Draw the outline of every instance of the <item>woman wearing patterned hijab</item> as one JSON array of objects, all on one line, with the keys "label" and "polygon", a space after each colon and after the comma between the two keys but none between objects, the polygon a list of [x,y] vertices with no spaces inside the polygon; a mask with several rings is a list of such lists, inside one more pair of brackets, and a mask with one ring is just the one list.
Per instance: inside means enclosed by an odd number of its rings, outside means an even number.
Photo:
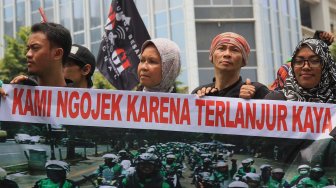
[{"label": "woman wearing patterned hijab", "polygon": [[172,41],[168,39],[158,38],[145,41],[143,45],[142,45],[140,62],[138,66],[138,75],[141,85],[138,90],[149,92],[176,92],[175,83],[176,78],[179,74],[181,65],[180,60],[180,51],[177,45]]},{"label": "woman wearing patterned hijab", "polygon": [[293,54],[291,67],[283,89],[277,92],[273,92],[267,95],[265,99],[311,102],[326,103],[336,103],[336,65],[332,58],[326,43],[317,39],[307,38],[309,39],[303,39],[297,46]]},{"label": "woman wearing patterned hijab", "polygon": [[[336,103],[336,65],[332,58],[326,43],[317,39],[307,38],[309,39],[303,39],[297,46],[293,54],[291,66],[283,88],[282,90],[269,93],[264,99],[267,99],[308,102],[327,103]],[[326,158],[318,162],[327,164],[327,162],[330,158],[326,154],[332,152],[332,147],[328,147],[331,143],[328,142],[332,141],[327,139],[322,141],[316,140],[312,142],[307,140],[299,141],[298,139],[296,144],[294,144],[293,150],[286,148],[286,152],[288,156],[297,154],[298,160],[302,159],[302,151],[307,150],[311,153],[308,158],[311,157],[314,159],[313,154],[317,152]],[[336,141],[336,129],[329,133]],[[314,149],[316,145],[318,145],[318,149]],[[298,151],[299,147],[301,151]]]}]

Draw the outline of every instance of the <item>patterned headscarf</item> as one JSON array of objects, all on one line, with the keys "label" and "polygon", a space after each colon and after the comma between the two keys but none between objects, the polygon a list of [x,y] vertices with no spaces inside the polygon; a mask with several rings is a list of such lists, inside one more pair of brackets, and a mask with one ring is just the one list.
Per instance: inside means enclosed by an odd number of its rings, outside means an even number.
[{"label": "patterned headscarf", "polygon": [[248,57],[250,52],[250,47],[246,39],[242,36],[238,34],[231,32],[226,32],[224,33],[218,34],[212,41],[210,48],[209,60],[212,62],[212,57],[215,50],[220,46],[227,43],[237,46],[240,50],[242,54],[244,66],[246,65],[248,61]]},{"label": "patterned headscarf", "polygon": [[143,91],[158,92],[171,92],[174,88],[175,81],[177,77],[179,74],[181,66],[180,57],[180,50],[176,43],[168,39],[161,38],[157,38],[157,39],[146,40],[142,46],[141,50],[141,54],[145,48],[150,44],[152,44],[155,46],[159,53],[161,58],[162,68],[162,79],[159,85],[150,88],[144,87]]},{"label": "patterned headscarf", "polygon": [[289,74],[286,80],[285,86],[283,90],[282,90],[287,100],[296,101],[314,102],[325,103],[336,103],[336,93],[335,95],[336,87],[336,65],[332,58],[328,48],[327,44],[320,40],[311,38],[307,38],[302,40],[297,46],[293,54],[292,59],[294,59],[296,55],[302,47],[307,46],[316,54],[318,55],[321,60],[322,70],[320,83],[316,87],[309,89],[303,89],[298,83],[295,77],[293,63],[289,70]]}]

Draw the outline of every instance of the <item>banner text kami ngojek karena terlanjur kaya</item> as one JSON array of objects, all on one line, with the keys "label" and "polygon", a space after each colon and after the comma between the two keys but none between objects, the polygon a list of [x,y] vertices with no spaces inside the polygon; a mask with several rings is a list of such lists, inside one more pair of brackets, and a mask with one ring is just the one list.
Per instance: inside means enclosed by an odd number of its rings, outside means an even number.
[{"label": "banner text kami ngojek karena terlanjur kaya", "polygon": [[329,138],[330,131],[334,128],[336,119],[335,105],[331,104],[274,101],[264,100],[246,100],[233,98],[215,97],[208,97],[200,98],[194,95],[141,92],[69,88],[43,87],[34,87],[15,85],[2,85],[8,95],[5,99],[1,98],[0,115],[0,121],[17,121],[39,123],[108,127],[165,130],[178,131],[223,134],[289,138],[315,139]]}]

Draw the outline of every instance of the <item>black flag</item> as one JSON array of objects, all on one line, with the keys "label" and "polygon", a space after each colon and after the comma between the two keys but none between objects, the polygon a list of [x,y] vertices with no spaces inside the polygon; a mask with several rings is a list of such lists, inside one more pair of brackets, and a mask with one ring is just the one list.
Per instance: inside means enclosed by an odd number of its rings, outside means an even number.
[{"label": "black flag", "polygon": [[125,90],[131,90],[139,83],[137,75],[137,68],[139,61],[139,56],[141,52],[141,46],[146,40],[150,39],[148,32],[134,4],[133,0],[112,0],[109,11],[109,14],[105,26],[105,30],[98,54],[97,67],[104,76],[104,77],[108,79],[111,84],[118,89]]}]

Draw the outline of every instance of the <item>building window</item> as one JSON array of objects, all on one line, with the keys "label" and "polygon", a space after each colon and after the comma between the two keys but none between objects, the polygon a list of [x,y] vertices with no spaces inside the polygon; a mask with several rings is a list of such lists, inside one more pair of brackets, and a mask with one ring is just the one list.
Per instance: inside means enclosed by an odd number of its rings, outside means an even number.
[{"label": "building window", "polygon": [[31,0],[31,23],[33,24],[42,22],[41,21],[41,17],[38,9],[41,7],[42,7],[41,1],[39,0]]},{"label": "building window", "polygon": [[155,6],[154,22],[155,26],[155,35],[156,37],[169,38],[168,23],[168,13],[166,9],[165,10],[166,6],[164,5],[160,5],[166,3],[166,1],[156,1],[154,2]]},{"label": "building window", "polygon": [[[194,4],[197,5],[210,5],[211,4],[210,0],[194,0]],[[226,2],[229,1],[231,0],[229,0],[222,0]]]},{"label": "building window", "polygon": [[253,16],[253,8],[250,6],[234,7],[228,6],[230,7],[195,7],[195,19],[211,19],[230,18],[252,18]]},{"label": "building window", "polygon": [[17,1],[16,8],[16,26],[18,32],[19,30],[19,28],[26,25],[25,20],[25,2],[22,0],[21,1]]},{"label": "building window", "polygon": [[97,57],[98,52],[100,44],[102,40],[102,35],[101,28],[99,27],[97,28],[91,28],[90,30],[91,46],[91,52]]},{"label": "building window", "polygon": [[310,28],[312,27],[311,16],[310,12],[310,8],[309,4],[303,1],[301,2],[300,0],[300,4],[301,22],[302,25]]},{"label": "building window", "polygon": [[98,55],[99,48],[101,43],[99,42],[94,42],[92,43],[91,44],[91,51],[96,58]]},{"label": "building window", "polygon": [[208,50],[210,46],[211,42],[213,38],[214,37],[220,33],[227,31],[235,32],[245,37],[247,41],[248,41],[251,48],[251,49],[255,49],[255,34],[254,23],[252,22],[200,22],[196,23],[196,37],[198,41],[197,42],[197,49],[200,50]]},{"label": "building window", "polygon": [[4,8],[4,14],[3,12],[4,20],[4,34],[12,37],[14,36],[14,17],[13,13],[14,14],[13,10],[14,8],[13,4],[6,3],[6,6]]},{"label": "building window", "polygon": [[85,44],[84,33],[85,32],[81,32],[79,33],[75,33],[73,39],[73,43],[80,44],[80,45],[84,45]]},{"label": "building window", "polygon": [[91,0],[90,1],[90,27],[93,28],[91,27],[96,27],[101,25],[101,18],[100,14],[101,14],[100,4],[99,2],[101,1]]},{"label": "building window", "polygon": [[252,5],[252,0],[232,0],[233,5]]},{"label": "building window", "polygon": [[44,0],[44,7],[47,8],[53,7],[53,0]]},{"label": "building window", "polygon": [[167,0],[155,0],[154,3],[154,7],[155,11],[157,11],[166,10],[167,8]]},{"label": "building window", "polygon": [[84,30],[84,17],[83,13],[84,11],[83,4],[82,0],[73,0],[73,31],[75,32]]},{"label": "building window", "polygon": [[177,6],[182,6],[183,5],[183,1],[179,0],[169,0],[169,4],[170,8],[179,7]]},{"label": "building window", "polygon": [[213,82],[214,72],[213,68],[212,67],[210,68],[200,68],[199,71],[199,85],[202,85],[207,84]]},{"label": "building window", "polygon": [[90,31],[90,35],[91,41],[95,42],[96,41],[101,41],[102,39],[102,33],[100,28],[92,28]]},{"label": "building window", "polygon": [[44,0],[44,10],[47,18],[49,22],[55,22],[54,15],[54,8],[53,1],[51,0]]},{"label": "building window", "polygon": [[156,27],[155,30],[155,34],[156,38],[168,38],[168,28],[165,26],[161,27]]},{"label": "building window", "polygon": [[165,12],[160,12],[155,14],[155,26],[162,26],[167,25],[167,12],[163,11]]},{"label": "building window", "polygon": [[41,7],[41,3],[40,0],[31,0],[31,11],[36,11]]},{"label": "building window", "polygon": [[111,4],[111,0],[104,0],[103,3],[103,12],[104,20],[106,20],[108,16],[109,10]]},{"label": "building window", "polygon": [[149,1],[146,0],[136,0],[136,3],[135,1],[137,9],[140,15],[143,15],[148,14],[148,3],[145,3]]},{"label": "building window", "polygon": [[184,12],[182,8],[176,8],[171,10],[170,11],[170,22],[173,23],[179,22],[183,22],[184,18],[184,14],[183,14]]},{"label": "building window", "polygon": [[54,15],[54,9],[53,0],[44,0],[44,11],[47,18],[49,22],[55,22]]},{"label": "building window", "polygon": [[185,36],[184,27],[184,23],[178,23],[176,24],[172,24],[171,27],[171,39],[176,42],[182,51],[186,50],[185,49]]},{"label": "building window", "polygon": [[60,24],[62,24],[62,25],[70,30],[71,30],[71,1],[68,1],[64,0],[63,2],[62,0],[59,6],[60,8]]},{"label": "building window", "polygon": [[148,10],[149,3],[145,3],[149,1],[145,0],[135,0],[136,7],[147,29],[149,30],[148,28],[150,27],[149,18],[149,8]]}]

